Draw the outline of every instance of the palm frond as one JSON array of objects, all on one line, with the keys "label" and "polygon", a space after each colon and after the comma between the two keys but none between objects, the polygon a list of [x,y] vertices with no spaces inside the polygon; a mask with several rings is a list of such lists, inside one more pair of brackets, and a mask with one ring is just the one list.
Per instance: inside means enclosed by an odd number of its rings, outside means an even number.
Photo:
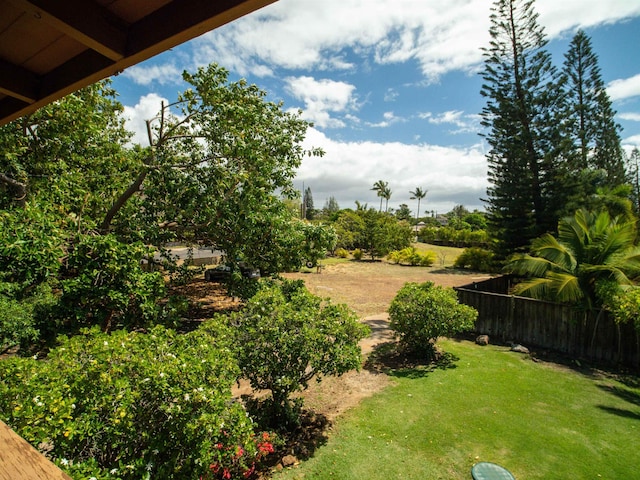
[{"label": "palm frond", "polygon": [[516,257],[507,265],[507,270],[518,275],[524,275],[538,277],[543,277],[550,268],[553,268],[553,263],[544,258],[538,257],[534,257],[524,254]]},{"label": "palm frond", "polygon": [[550,299],[552,289],[551,288],[551,281],[547,278],[534,278],[518,284],[514,288],[514,294],[516,295],[529,297],[537,299]]},{"label": "palm frond", "polygon": [[570,274],[555,272],[549,272],[546,278],[550,281],[550,285],[555,295],[557,301],[571,303],[581,300],[584,296],[584,292],[580,286],[578,277]]}]

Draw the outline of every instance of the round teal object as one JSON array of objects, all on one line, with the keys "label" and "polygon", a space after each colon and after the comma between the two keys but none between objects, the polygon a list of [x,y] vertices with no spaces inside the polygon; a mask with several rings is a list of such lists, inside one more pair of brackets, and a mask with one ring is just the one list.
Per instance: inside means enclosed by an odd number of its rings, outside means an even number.
[{"label": "round teal object", "polygon": [[515,478],[508,470],[501,466],[490,462],[479,462],[473,466],[471,470],[472,478],[475,480],[515,480]]}]

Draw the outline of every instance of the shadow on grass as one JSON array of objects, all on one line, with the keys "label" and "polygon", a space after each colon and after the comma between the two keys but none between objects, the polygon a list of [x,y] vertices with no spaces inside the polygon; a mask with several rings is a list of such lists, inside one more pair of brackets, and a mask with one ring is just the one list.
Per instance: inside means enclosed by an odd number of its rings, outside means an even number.
[{"label": "shadow on grass", "polygon": [[434,359],[424,358],[408,352],[398,347],[398,343],[394,342],[386,342],[377,345],[367,359],[364,365],[366,370],[376,373],[383,373],[392,376],[406,378],[421,378],[438,369],[454,369],[459,358],[451,353],[437,351]]},{"label": "shadow on grass", "polygon": [[[640,407],[640,393],[632,391],[619,387],[606,384],[602,384],[597,386],[602,390],[603,390],[627,402],[636,407]],[[640,411],[635,411],[614,407],[600,405],[597,407],[602,410],[621,417],[634,419],[636,420],[640,420]]]}]

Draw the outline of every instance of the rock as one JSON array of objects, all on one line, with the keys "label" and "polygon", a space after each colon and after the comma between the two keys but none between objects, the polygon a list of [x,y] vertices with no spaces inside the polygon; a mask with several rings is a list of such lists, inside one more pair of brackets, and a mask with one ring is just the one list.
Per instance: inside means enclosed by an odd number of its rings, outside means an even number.
[{"label": "rock", "polygon": [[476,344],[484,346],[489,344],[489,336],[487,335],[480,335],[476,338],[475,342]]},{"label": "rock", "polygon": [[513,344],[510,350],[518,353],[529,354],[529,349],[519,344]]},{"label": "rock", "polygon": [[287,455],[282,458],[281,462],[284,468],[285,467],[289,467],[297,464],[298,460],[295,456],[291,455]]}]

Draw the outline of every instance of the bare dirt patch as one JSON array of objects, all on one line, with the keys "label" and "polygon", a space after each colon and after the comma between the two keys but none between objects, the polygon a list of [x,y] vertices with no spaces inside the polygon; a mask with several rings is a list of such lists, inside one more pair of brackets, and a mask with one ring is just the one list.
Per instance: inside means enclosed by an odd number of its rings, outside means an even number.
[{"label": "bare dirt patch", "polygon": [[[393,337],[388,327],[387,308],[399,289],[407,282],[420,282],[431,281],[438,285],[450,287],[459,286],[489,278],[482,274],[462,272],[451,269],[402,266],[380,261],[351,261],[323,267],[319,273],[288,273],[283,276],[292,279],[302,279],[309,290],[320,297],[329,298],[335,303],[347,303],[371,328],[371,335],[360,343],[364,354],[368,356],[377,345],[392,341]],[[343,412],[359,403],[362,399],[372,395],[386,387],[392,380],[376,369],[363,369],[359,372],[350,372],[340,377],[324,378],[321,383],[312,382],[309,388],[304,392],[305,406],[331,421]],[[241,303],[227,296],[224,287],[214,282],[206,282],[202,279],[197,279],[184,287],[176,288],[174,292],[187,295],[195,306],[189,316],[197,321],[211,317],[216,312],[238,309]],[[238,396],[250,393],[251,389],[245,382],[233,392]]]}]

